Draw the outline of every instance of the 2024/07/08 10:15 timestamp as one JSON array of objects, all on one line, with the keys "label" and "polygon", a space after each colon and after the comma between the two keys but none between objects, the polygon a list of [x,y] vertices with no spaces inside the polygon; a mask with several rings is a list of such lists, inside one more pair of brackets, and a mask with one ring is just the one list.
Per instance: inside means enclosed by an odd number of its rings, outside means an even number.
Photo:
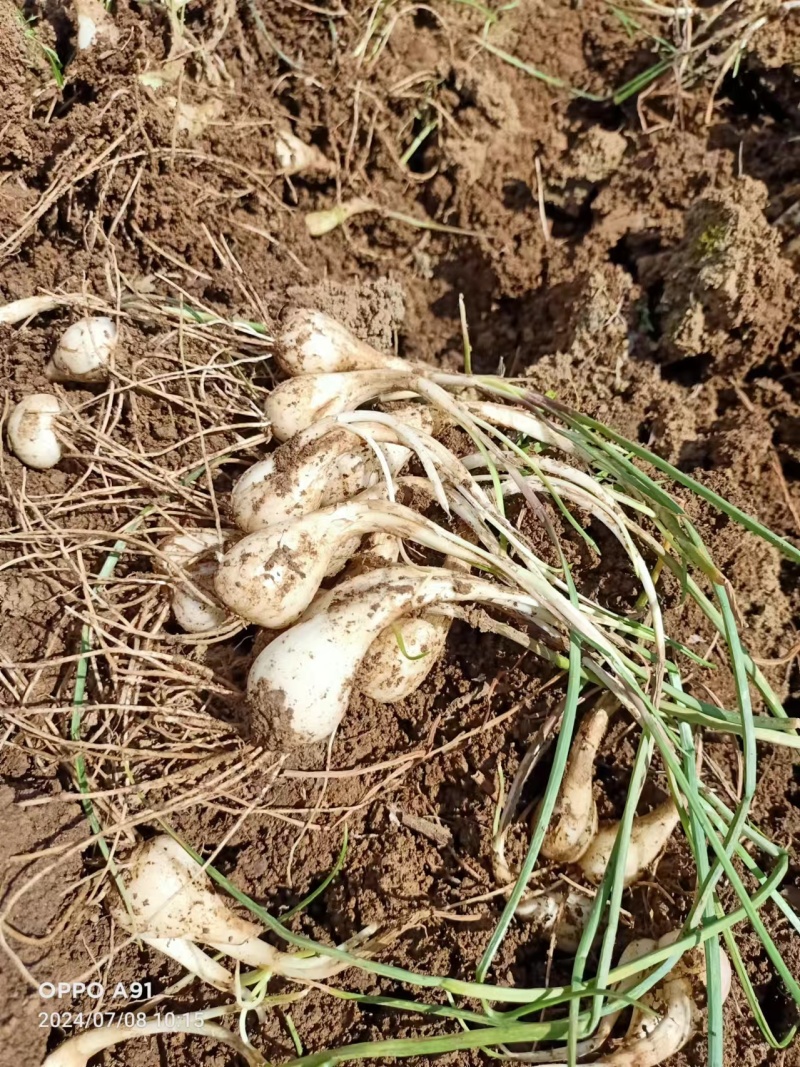
[{"label": "2024/07/08 10:15 timestamp", "polygon": [[79,1012],[65,1011],[39,1012],[39,1027],[52,1027],[67,1030],[105,1027],[126,1028],[144,1028],[148,1023],[163,1025],[167,1027],[173,1026],[177,1020],[200,1023],[203,1019],[202,1012],[177,1014],[171,1011],[161,1012],[157,1010],[148,1015],[144,1012],[106,1010],[99,1011]]}]

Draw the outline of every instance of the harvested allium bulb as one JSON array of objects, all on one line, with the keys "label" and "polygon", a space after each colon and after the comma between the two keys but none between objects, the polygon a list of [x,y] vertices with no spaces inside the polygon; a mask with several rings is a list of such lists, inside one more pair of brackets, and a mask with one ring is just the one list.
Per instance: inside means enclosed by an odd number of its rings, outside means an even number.
[{"label": "harvested allium bulb", "polygon": [[275,357],[282,370],[292,376],[362,370],[394,370],[405,372],[416,366],[399,357],[386,355],[360,339],[335,319],[321,311],[303,308],[288,312],[284,318]]},{"label": "harvested allium bulb", "polygon": [[[234,521],[245,533],[259,530],[349,498],[376,483],[381,475],[378,460],[367,444],[346,429],[336,427],[321,436],[300,435],[284,443],[274,452],[248,469],[234,485],[231,495],[231,505]],[[405,446],[384,444],[382,450],[390,470],[396,473],[403,465],[411,453]]]},{"label": "harvested allium bulb", "polygon": [[527,920],[533,929],[534,934],[545,940],[552,938],[559,949],[565,952],[576,952],[594,904],[594,898],[571,887],[560,888],[556,887],[539,893],[532,894],[522,899],[515,912],[518,917]]},{"label": "harvested allium bulb", "polygon": [[198,529],[172,535],[164,540],[159,547],[164,558],[176,568],[185,572],[190,579],[189,583],[176,580],[172,592],[172,608],[175,619],[181,628],[188,633],[199,634],[219,629],[228,618],[228,613],[217,604],[213,591],[213,580],[218,568],[217,560],[209,554],[212,549],[221,550],[222,543],[216,530]]},{"label": "harvested allium bulb", "polygon": [[54,466],[61,460],[61,447],[54,429],[56,419],[61,410],[58,399],[53,394],[37,393],[25,397],[13,408],[9,417],[7,431],[9,444],[12,451],[23,464],[34,469],[45,470]]},{"label": "harvested allium bulb", "polygon": [[209,876],[178,842],[168,835],[161,835],[146,842],[137,848],[126,874],[126,894],[132,911],[129,915],[120,899],[115,906],[115,919],[128,930],[163,938],[181,937],[208,943],[213,942],[243,944],[261,933],[261,928],[235,914],[221,895],[214,891]]},{"label": "harvested allium bulb", "polygon": [[[423,615],[403,617],[382,632],[370,646],[356,677],[355,687],[369,697],[379,703],[395,703],[408,697],[420,687],[444,652],[453,618],[442,614],[427,613]],[[447,557],[444,564],[450,570],[468,572],[470,568],[455,557]],[[393,538],[394,545],[398,545],[397,539]],[[392,551],[387,544],[386,551]]]},{"label": "harvested allium bulb", "polygon": [[[283,952],[259,939],[264,930],[257,924],[239,917],[223,897],[214,890],[209,875],[172,837],[161,835],[141,845],[133,857],[126,882],[126,895],[130,909],[130,914],[120,899],[113,910],[117,922],[132,933],[150,939],[200,942],[251,967],[267,968],[287,978],[325,980],[348,966],[347,962],[320,955],[310,956]],[[360,938],[374,931],[368,928]]]},{"label": "harvested allium bulb", "polygon": [[97,1054],[125,1041],[154,1035],[172,1033],[191,1034],[218,1041],[231,1048],[250,1067],[264,1067],[263,1057],[251,1046],[243,1042],[239,1036],[221,1025],[204,1019],[202,1012],[190,1012],[179,1016],[172,1011],[137,1020],[131,1025],[118,1025],[123,1017],[133,1017],[133,1011],[120,1016],[114,1026],[102,1025],[81,1030],[70,1037],[43,1060],[42,1067],[86,1067]]},{"label": "harvested allium bulb", "polygon": [[[641,879],[645,871],[660,855],[680,820],[674,801],[670,797],[646,814],[634,816],[628,843],[623,878],[624,884],[629,885]],[[618,834],[619,824],[615,822],[601,828],[577,861],[585,877],[594,884],[599,884],[603,878]]]},{"label": "harvested allium bulb", "polygon": [[516,607],[521,598],[489,581],[436,568],[396,567],[375,569],[339,585],[327,596],[322,611],[316,604],[309,616],[279,635],[256,658],[249,673],[247,687],[251,733],[266,744],[278,748],[324,740],[332,734],[346,712],[362,661],[376,638],[401,617],[421,613],[437,602],[475,601]]},{"label": "harvested allium bulb", "polygon": [[[635,1007],[623,1045],[603,1058],[602,1063],[610,1067],[657,1067],[683,1048],[699,1029],[701,1015],[697,1000],[696,987],[702,984],[705,971],[701,953],[690,951],[679,960],[659,985],[642,997],[642,1004],[651,1010],[646,1014]],[[721,990],[723,1003],[728,996],[731,985],[731,967],[727,955],[720,950]],[[677,934],[671,932],[660,939],[657,947],[662,948],[674,941]]]},{"label": "harvested allium bulb", "polygon": [[300,375],[281,383],[272,391],[265,405],[265,413],[270,423],[274,437],[280,441],[286,441],[324,417],[336,415],[355,408],[383,394],[407,387],[412,376],[409,371],[387,371],[379,369],[358,371]]},{"label": "harvested allium bulb", "polygon": [[329,175],[335,171],[335,167],[317,147],[306,143],[290,131],[284,130],[277,133],[275,139],[275,155],[282,173],[287,176],[292,176],[301,174],[310,175]]},{"label": "harvested allium bulb", "polygon": [[108,380],[112,355],[118,340],[118,330],[114,321],[107,317],[86,317],[70,325],[60,339],[50,361],[45,368],[46,375],[52,381],[98,382]]},{"label": "harvested allium bulb", "polygon": [[[598,829],[597,808],[593,793],[593,768],[599,746],[608,728],[613,705],[611,697],[602,697],[584,717],[576,734],[549,826],[542,844],[542,854],[554,862],[576,862],[588,880],[598,885],[602,880],[619,830],[619,823],[615,822]],[[626,885],[638,881],[664,848],[679,821],[678,811],[670,797],[647,814],[634,816],[629,838],[623,878]]]},{"label": "harvested allium bulb", "polygon": [[249,534],[230,549],[222,559],[215,581],[215,589],[221,601],[242,618],[269,629],[282,629],[298,619],[307,610],[325,577],[337,572],[358,547],[358,539],[375,531],[393,534],[416,542],[435,551],[448,552],[471,563],[476,557],[444,530],[411,509],[395,503],[376,499],[367,501],[353,501],[317,511],[302,517]]},{"label": "harvested allium bulb", "polygon": [[573,740],[567,765],[550,821],[541,846],[542,855],[553,862],[573,862],[585,853],[597,830],[598,821],[597,808],[593,793],[593,771],[598,749],[606,733],[610,717],[610,709],[607,700],[601,699],[585,715]]},{"label": "harvested allium bulb", "polygon": [[406,698],[418,689],[439,659],[445,647],[451,622],[449,617],[427,614],[423,616],[404,618],[382,632],[369,648],[356,677],[355,687],[378,703],[395,703]]},{"label": "harvested allium bulb", "polygon": [[[550,886],[530,893],[520,900],[514,913],[531,927],[534,935],[550,942],[562,951],[573,952],[577,950],[584,930],[594,905],[594,897],[589,893],[567,883],[563,885],[557,882]],[[501,817],[500,825],[494,836],[492,846],[492,862],[495,881],[509,893],[518,876],[512,872],[506,857],[506,839],[511,824]],[[516,778],[510,792],[515,792],[517,785]],[[528,777],[526,772],[523,781]]]}]

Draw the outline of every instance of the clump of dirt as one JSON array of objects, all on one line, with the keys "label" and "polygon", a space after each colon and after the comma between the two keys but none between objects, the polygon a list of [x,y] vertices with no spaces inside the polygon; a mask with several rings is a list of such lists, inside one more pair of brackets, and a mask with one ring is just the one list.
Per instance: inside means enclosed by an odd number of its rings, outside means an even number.
[{"label": "clump of dirt", "polygon": [[[34,153],[26,120],[31,104],[31,97],[37,88],[36,72],[40,74],[45,60],[30,29],[26,25],[25,17],[12,0],[1,0],[0,5],[0,96],[4,108],[3,134],[0,140],[0,167],[11,170],[32,162]],[[16,225],[18,218],[30,205],[32,199],[24,184],[4,181],[0,196],[0,233],[10,232]]]},{"label": "clump of dirt", "polygon": [[[762,353],[776,350],[793,318],[795,273],[781,255],[779,236],[763,217],[768,195],[763,185],[746,178],[731,189],[697,200],[687,211],[684,237],[678,246],[642,268],[642,281],[646,286],[663,285],[662,297],[656,310],[658,324],[664,335],[660,350],[667,363],[690,358],[703,359],[721,373],[743,377],[760,360]],[[768,283],[770,298],[766,302],[762,296]]]},{"label": "clump of dirt", "polygon": [[291,286],[286,290],[285,299],[288,305],[313,307],[326,312],[357,335],[384,351],[394,351],[398,336],[403,327],[406,313],[404,289],[396,279],[378,278],[373,281],[365,281],[346,283],[329,280],[305,286]]}]

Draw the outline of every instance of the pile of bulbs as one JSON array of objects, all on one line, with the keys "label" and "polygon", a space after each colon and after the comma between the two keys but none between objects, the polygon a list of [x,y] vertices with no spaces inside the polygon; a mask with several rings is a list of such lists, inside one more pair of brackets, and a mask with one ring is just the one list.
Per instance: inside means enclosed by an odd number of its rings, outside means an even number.
[{"label": "pile of bulbs", "polygon": [[[289,377],[271,392],[265,413],[279,447],[241,476],[230,496],[230,513],[239,531],[188,530],[161,543],[160,563],[172,578],[174,615],[180,626],[196,635],[219,633],[232,615],[265,631],[247,683],[252,738],[273,748],[323,741],[332,735],[343,718],[354,690],[391,704],[412,694],[442,654],[452,619],[488,607],[525,622],[526,634],[481,612],[485,623],[551,659],[564,655],[576,628],[586,643],[583,664],[613,688],[622,640],[608,614],[590,601],[572,602],[560,569],[544,563],[506,514],[506,499],[519,494],[539,517],[544,512],[537,494],[549,494],[584,510],[609,528],[625,547],[645,588],[650,579],[613,494],[587,472],[552,456],[577,452],[574,440],[528,410],[502,380],[442,373],[429,365],[383,354],[319,311],[300,309],[288,314],[275,341],[274,360]],[[457,427],[473,453],[457,456],[440,438]],[[408,554],[411,545],[439,559],[438,566],[414,564]],[[427,515],[434,504],[445,518],[438,523]]]},{"label": "pile of bulbs", "polygon": [[[272,390],[266,413],[279,448],[247,471],[233,488],[230,503],[233,520],[246,536],[225,546],[212,584],[219,601],[235,615],[266,630],[265,645],[250,669],[248,684],[251,731],[258,740],[276,747],[325,740],[336,730],[356,689],[379,701],[397,702],[418,688],[443,651],[451,621],[462,603],[490,605],[535,620],[561,649],[564,645],[563,629],[570,612],[569,601],[531,563],[533,554],[473,470],[485,465],[480,453],[460,459],[436,438],[442,428],[467,425],[479,449],[485,439],[496,452],[483,427],[496,425],[569,452],[571,444],[520,407],[483,401],[464,375],[439,375],[433,367],[380,353],[321,312],[303,309],[288,314],[276,343],[275,360],[289,378]],[[407,542],[442,556],[441,566],[415,566],[407,556]],[[434,503],[447,515],[447,525],[439,525],[423,513]],[[527,490],[511,479],[501,487],[504,495]],[[425,475],[401,473],[414,458]],[[401,493],[423,503],[419,508],[397,502]],[[500,545],[502,537],[518,550],[516,561]],[[561,620],[551,612],[548,602],[560,605]],[[186,618],[185,605],[175,604],[176,616]],[[454,532],[456,520],[471,539]],[[199,616],[212,606],[197,602]],[[323,581],[338,578],[332,588],[323,588]]]},{"label": "pile of bulbs", "polygon": [[[502,381],[439,372],[433,367],[382,354],[319,311],[300,309],[289,314],[276,341],[275,360],[289,378],[272,391],[265,413],[279,446],[237,480],[229,507],[237,530],[191,529],[160,542],[157,564],[170,588],[174,618],[186,632],[211,637],[229,628],[231,616],[262,628],[261,649],[250,669],[247,685],[251,732],[257,740],[276,748],[321,741],[335,733],[355,690],[389,704],[407,697],[420,686],[444,650],[451,621],[466,617],[504,634],[548,658],[564,657],[573,628],[585,638],[584,666],[610,690],[581,721],[541,852],[554,863],[577,863],[589,883],[601,882],[617,833],[617,824],[599,828],[592,788],[592,764],[614,708],[627,701],[615,669],[623,642],[609,614],[585,598],[571,595],[560,570],[543,562],[506,514],[505,498],[519,494],[547,526],[537,493],[565,500],[605,524],[625,547],[648,595],[647,577],[614,495],[589,474],[551,455],[580,453],[576,440],[536,417]],[[130,862],[125,898],[113,907],[119,925],[218,990],[235,994],[241,964],[302,983],[325,981],[347,966],[347,956],[369,956],[387,943],[368,927],[332,955],[283,953],[262,940],[263,928],[236,915],[192,858],[171,838],[161,836],[139,846]],[[682,1047],[697,1030],[696,966],[688,953],[634,1011],[625,1040],[599,1062],[616,1067],[653,1067]],[[223,1009],[210,1009],[201,1019],[147,1020],[145,1028],[85,1032],[66,1042],[47,1058],[47,1067],[78,1067],[103,1048],[143,1033],[197,1032],[227,1043],[254,1065],[263,1062],[252,1046],[212,1020]],[[45,372],[52,381],[103,382],[109,375],[118,329],[110,319],[98,317],[77,321],[64,333]],[[27,466],[47,470],[62,458],[56,423],[63,410],[56,395],[34,394],[15,406],[8,421],[9,445]],[[549,893],[524,898],[518,910],[570,951],[576,948],[592,899],[574,887],[559,896]],[[679,819],[671,799],[634,821],[623,881],[634,882],[660,851]],[[578,1055],[592,1054],[609,1036],[617,1015],[611,1013],[593,1038],[579,1044]],[[456,427],[476,449],[459,456],[440,440]],[[621,965],[667,942],[636,941],[622,954]],[[495,871],[507,883],[503,828],[495,839]],[[720,952],[724,997],[730,987],[730,965]],[[425,564],[410,561],[410,544],[429,553]],[[486,606],[522,625],[520,630],[485,613]],[[219,955],[236,961],[235,973],[219,962]],[[442,520],[427,515],[435,505]]]},{"label": "pile of bulbs", "polygon": [[[199,942],[221,955],[255,969],[266,978],[275,974],[299,983],[324,982],[348,967],[347,953],[366,957],[387,945],[387,938],[375,939],[375,928],[366,928],[335,951],[336,955],[289,953],[275,949],[261,938],[265,931],[257,924],[239,917],[213,889],[208,875],[173,838],[163,834],[140,845],[131,860],[126,879],[126,902],[117,899],[112,910],[121,927],[152,947],[177,960],[191,974],[227,994],[237,991],[237,977],[199,946]],[[684,1046],[696,1034],[701,1022],[695,987],[703,981],[702,956],[694,951],[683,955],[664,980],[636,1002],[623,1042],[597,1062],[610,1067],[656,1067]],[[42,1067],[84,1067],[95,1054],[120,1042],[150,1034],[173,1032],[200,1034],[229,1045],[254,1067],[263,1067],[267,1062],[245,1038],[211,1021],[232,1009],[226,1006],[180,1016],[171,1012],[146,1018],[134,1026],[98,1027],[77,1033],[48,1056]],[[639,938],[628,945],[619,959],[620,967],[674,942],[680,933],[676,931],[657,941]],[[593,1053],[607,1041],[623,1009],[619,1008],[603,1018],[596,1034],[576,1046],[579,1057]],[[726,954],[719,951],[722,1000],[730,991],[731,970]],[[501,1046],[510,1058],[552,1063],[558,1053],[509,1053]],[[635,984],[639,974],[620,982],[617,990],[623,994]]]},{"label": "pile of bulbs", "polygon": [[[593,785],[594,767],[599,748],[618,705],[606,695],[596,701],[583,717],[572,741],[570,753],[553,810],[541,843],[541,855],[553,864],[574,864],[588,884],[599,886],[603,881],[620,828],[619,822],[613,821],[600,826]],[[558,882],[545,889],[522,897],[515,913],[527,921],[540,936],[553,942],[564,951],[577,952],[594,905],[594,894],[567,880],[562,887]],[[665,848],[680,819],[673,797],[669,796],[647,813],[634,816],[628,837],[622,882],[627,886],[640,881]],[[493,842],[493,863],[495,878],[499,885],[510,886],[516,879],[506,862],[505,845],[514,805],[509,804],[501,816]],[[529,774],[524,762],[511,786],[509,800],[516,795]],[[533,810],[532,822],[538,822],[542,803]]]}]

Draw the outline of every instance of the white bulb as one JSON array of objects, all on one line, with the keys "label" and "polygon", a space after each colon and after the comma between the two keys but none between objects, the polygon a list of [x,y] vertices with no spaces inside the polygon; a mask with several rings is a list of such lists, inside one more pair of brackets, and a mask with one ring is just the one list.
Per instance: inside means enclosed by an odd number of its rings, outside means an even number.
[{"label": "white bulb", "polygon": [[216,530],[208,529],[192,529],[171,535],[162,541],[159,547],[161,552],[169,561],[177,566],[184,566],[191,562],[198,555],[215,546],[220,547],[222,542]]},{"label": "white bulb", "polygon": [[[173,593],[172,610],[176,621],[184,632],[194,634],[209,633],[220,629],[228,619],[228,613],[222,609],[201,600],[190,589],[176,588]],[[216,569],[205,565],[205,573],[198,574],[199,567],[193,573],[194,579],[212,576]]]},{"label": "white bulb", "polygon": [[90,16],[83,14],[78,14],[77,20],[78,26],[77,43],[77,47],[79,51],[90,48],[93,44],[97,36],[97,26],[94,20]]},{"label": "white bulb", "polygon": [[419,365],[381,352],[359,338],[334,318],[318,310],[300,308],[289,312],[284,318],[275,357],[282,370],[292,376],[377,369],[406,371]]},{"label": "white bulb", "polygon": [[[215,892],[209,874],[188,855],[179,843],[167,835],[161,835],[139,846],[131,861],[126,880],[126,906],[121,899],[112,905],[114,917],[120,925],[175,958],[179,958],[176,947],[193,969],[184,954],[198,952],[195,942],[201,942],[220,952],[253,967],[266,968],[286,977],[325,980],[348,966],[347,962],[324,956],[282,952],[260,939],[263,929],[255,923],[240,917],[229,905],[228,898]],[[358,937],[361,941],[375,930],[368,926]],[[201,954],[200,961],[206,970],[210,961]]]},{"label": "white bulb", "polygon": [[26,466],[40,470],[48,469],[56,465],[61,459],[61,447],[54,430],[55,419],[61,411],[58,399],[51,394],[38,393],[27,396],[14,407],[9,418],[8,427],[8,439],[12,451]]},{"label": "white bulb", "polygon": [[517,908],[516,915],[528,921],[532,926],[537,937],[547,941],[554,934],[556,944],[562,951],[572,953],[576,952],[593,907],[595,897],[568,887],[561,889],[555,888],[543,893],[536,893],[522,900]]},{"label": "white bulb", "polygon": [[262,932],[257,925],[241,919],[229,908],[224,897],[214,892],[209,876],[186,852],[180,844],[167,835],[161,835],[138,847],[127,874],[127,896],[130,908],[129,913],[121,901],[114,903],[114,916],[121,925],[136,932],[163,938],[188,938],[192,940],[241,943]]},{"label": "white bulb", "polygon": [[172,591],[172,609],[176,622],[186,633],[201,634],[216,630],[223,626],[229,614],[221,607],[200,598],[193,586],[208,594],[212,600],[211,586],[218,569],[217,559],[197,559],[212,548],[222,549],[222,542],[216,530],[198,529],[175,534],[165,539],[159,547],[164,556],[176,567],[186,571],[192,584],[176,581]]},{"label": "white bulb", "polygon": [[231,548],[222,559],[215,580],[215,589],[220,600],[240,617],[268,629],[283,629],[299,619],[309,606],[325,577],[335,575],[358,550],[360,538],[376,530],[410,539],[437,551],[455,552],[460,548],[445,531],[409,508],[386,501],[361,499],[333,506],[250,533]]},{"label": "white bulb", "polygon": [[46,370],[47,377],[54,381],[68,381],[89,382],[104,381],[108,378],[110,360],[118,339],[117,325],[109,317],[99,316],[81,319],[69,326],[60,339]]},{"label": "white bulb", "polygon": [[363,693],[379,703],[395,703],[404,699],[417,690],[438,661],[445,647],[451,620],[444,616],[426,615],[419,617],[412,616],[398,620],[394,625],[382,631],[370,647],[359,669],[355,685]]},{"label": "white bulb", "polygon": [[318,420],[352,410],[384,393],[409,386],[414,377],[407,372],[378,370],[307,374],[285,380],[273,389],[265,404],[265,415],[271,426],[274,439],[284,442],[312,426]]},{"label": "white bulb", "polygon": [[[241,476],[232,489],[230,501],[234,521],[245,533],[260,530],[350,498],[375,484],[381,476],[376,457],[355,435],[341,429],[335,429],[320,438],[304,442],[301,435],[285,443],[273,453],[252,466]],[[390,470],[397,471],[406,461],[411,452],[402,446],[385,444],[382,450]]]},{"label": "white bulb", "polygon": [[400,566],[373,570],[351,579],[322,594],[310,612],[268,644],[253,662],[248,676],[247,689],[251,730],[255,739],[276,749],[325,740],[333,733],[345,714],[361,663],[378,635],[402,616],[415,615],[435,603],[472,601],[502,605],[510,602],[509,594],[494,583],[441,569]]}]

